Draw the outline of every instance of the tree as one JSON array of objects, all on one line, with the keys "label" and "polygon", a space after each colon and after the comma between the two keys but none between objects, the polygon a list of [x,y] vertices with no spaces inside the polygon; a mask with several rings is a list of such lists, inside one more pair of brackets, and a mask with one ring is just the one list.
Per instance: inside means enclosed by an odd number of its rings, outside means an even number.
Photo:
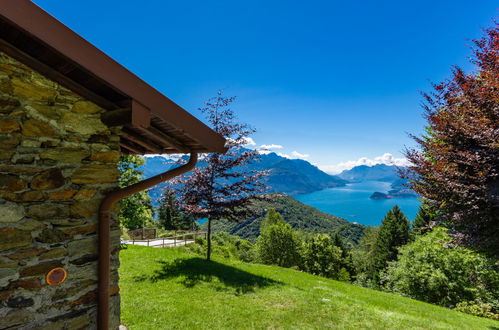
[{"label": "tree", "polygon": [[355,275],[355,268],[353,265],[353,261],[352,257],[351,248],[349,249],[344,242],[342,237],[340,236],[338,232],[337,232],[333,235],[332,239],[333,241],[333,245],[337,246],[342,251],[341,256],[341,267],[345,269],[349,274],[349,279],[351,275]]},{"label": "tree", "polygon": [[192,230],[198,227],[193,218],[185,214],[179,210],[177,200],[175,193],[172,189],[166,188],[163,192],[162,196],[160,200],[160,205],[158,209],[158,222],[161,227],[166,230]]},{"label": "tree", "polygon": [[[152,224],[152,217],[153,213],[151,201],[147,191],[143,191],[123,199],[120,202],[120,209],[119,218],[122,225],[129,230],[132,230],[145,227],[146,226]],[[141,166],[145,164],[144,160],[141,156],[131,155],[121,156],[121,157],[118,163],[118,168],[120,172],[119,187],[126,187],[141,181],[142,179],[143,172],[138,169]]]},{"label": "tree", "polygon": [[235,97],[224,97],[220,90],[216,97],[212,98],[205,103],[205,107],[201,108],[213,130],[226,138],[228,151],[224,154],[208,154],[203,160],[206,166],[198,167],[180,181],[177,190],[181,210],[195,218],[207,218],[208,235],[207,250],[207,260],[211,258],[211,222],[222,219],[230,221],[238,221],[255,215],[256,210],[252,207],[253,201],[266,198],[260,195],[267,189],[261,181],[266,172],[248,170],[246,166],[254,161],[258,156],[258,151],[241,148],[247,144],[248,138],[255,130],[248,125],[236,122],[236,114],[229,108]]},{"label": "tree", "polygon": [[282,224],[286,223],[282,215],[275,210],[275,209],[272,208],[268,210],[268,211],[260,226],[260,233],[264,232],[267,228],[268,226],[278,224]]},{"label": "tree", "polygon": [[469,75],[458,67],[454,67],[451,79],[435,85],[432,93],[424,95],[426,102],[424,106],[428,123],[425,134],[421,137],[412,136],[419,145],[419,149],[407,149],[406,156],[412,164],[402,175],[410,180],[409,186],[422,196],[433,212],[440,212],[437,221],[447,223],[453,230],[458,242],[490,248],[497,253],[499,249],[499,98],[499,30],[496,22],[495,26],[487,30],[484,37],[474,42],[472,62],[477,69]]},{"label": "tree", "polygon": [[352,254],[353,264],[355,268],[356,278],[356,284],[366,287],[375,288],[377,287],[377,283],[372,279],[371,272],[374,268],[374,264],[375,248],[378,237],[379,227],[367,227],[364,232],[364,233],[359,242],[359,246],[353,250]]},{"label": "tree", "polygon": [[451,245],[452,238],[448,234],[448,230],[442,227],[438,227],[424,235],[417,236],[415,240],[400,249],[400,253],[397,261],[390,263],[382,277],[386,289],[390,291],[420,300],[448,307],[463,302],[478,300],[492,305],[495,312],[499,311],[499,274],[495,269],[494,261],[468,248]]},{"label": "tree", "polygon": [[373,279],[377,280],[379,276],[379,272],[385,268],[389,261],[397,260],[398,248],[408,243],[409,239],[410,227],[409,221],[396,204],[385,216],[380,227],[374,247],[373,252],[373,262],[371,265],[370,274]]},{"label": "tree", "polygon": [[412,224],[412,232],[417,235],[426,233],[431,227],[433,223],[434,216],[429,212],[428,206],[423,203],[420,207],[417,214],[416,215]]},{"label": "tree", "polygon": [[257,240],[257,251],[260,262],[267,264],[277,265],[283,267],[299,266],[301,263],[301,253],[302,243],[298,235],[289,224],[282,222],[268,225],[261,233]]},{"label": "tree", "polygon": [[336,246],[334,241],[328,234],[315,234],[305,245],[303,263],[304,270],[310,273],[317,275],[335,279],[339,279],[340,269],[345,269],[342,273],[342,280],[347,277],[344,273],[346,270],[343,266],[342,251],[340,247]]}]

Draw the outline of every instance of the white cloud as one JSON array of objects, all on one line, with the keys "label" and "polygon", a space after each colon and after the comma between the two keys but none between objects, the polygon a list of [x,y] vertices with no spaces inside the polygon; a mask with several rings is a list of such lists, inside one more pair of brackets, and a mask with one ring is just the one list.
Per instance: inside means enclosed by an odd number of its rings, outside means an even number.
[{"label": "white cloud", "polygon": [[310,155],[308,154],[302,154],[296,151],[294,151],[290,154],[294,157],[293,158],[301,159],[305,159],[304,160],[310,157]]},{"label": "white cloud", "polygon": [[267,145],[262,145],[261,144],[260,149],[283,149],[283,146],[281,145],[274,144],[271,144]]},{"label": "white cloud", "polygon": [[242,138],[244,142],[243,146],[247,147],[250,146],[255,146],[256,144],[254,140],[250,137],[246,137]]},{"label": "white cloud", "polygon": [[376,157],[372,159],[365,157],[360,158],[355,161],[350,161],[339,163],[335,165],[325,165],[319,166],[320,169],[330,174],[338,174],[345,170],[348,170],[356,166],[365,165],[369,166],[373,166],[379,164],[391,165],[400,166],[405,166],[409,165],[409,161],[404,158],[395,158],[391,153],[386,153],[381,156]]}]

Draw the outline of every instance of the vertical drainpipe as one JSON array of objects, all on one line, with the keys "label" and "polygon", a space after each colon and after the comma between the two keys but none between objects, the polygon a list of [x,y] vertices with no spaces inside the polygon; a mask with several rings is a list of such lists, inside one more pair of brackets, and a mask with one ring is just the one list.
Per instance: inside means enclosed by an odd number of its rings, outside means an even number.
[{"label": "vertical drainpipe", "polygon": [[110,274],[110,237],[111,209],[116,202],[131,195],[144,190],[180,175],[193,169],[197,162],[197,153],[191,151],[189,160],[186,164],[132,185],[109,193],[103,200],[99,209],[99,227],[98,231],[99,237],[98,249],[99,254],[98,265],[98,316],[97,325],[99,330],[109,330],[109,296]]}]

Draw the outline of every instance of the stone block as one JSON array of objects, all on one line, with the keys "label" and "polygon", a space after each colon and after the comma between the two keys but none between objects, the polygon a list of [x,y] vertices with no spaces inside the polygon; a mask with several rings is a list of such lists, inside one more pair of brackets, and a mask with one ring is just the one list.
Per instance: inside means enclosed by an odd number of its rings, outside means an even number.
[{"label": "stone block", "polygon": [[56,92],[54,88],[50,88],[35,83],[22,80],[16,77],[14,77],[11,81],[13,92],[16,96],[23,98],[39,101],[44,101],[46,102],[54,100],[56,95]]},{"label": "stone block", "polygon": [[88,101],[79,101],[74,103],[72,109],[70,109],[74,112],[85,114],[93,114],[98,113],[103,111],[101,108],[92,102]]},{"label": "stone block", "polygon": [[67,255],[68,251],[64,248],[54,248],[52,249],[47,251],[39,255],[39,260],[43,260],[56,258],[61,257]]},{"label": "stone block", "polygon": [[27,187],[27,183],[18,176],[13,174],[0,174],[0,189],[4,189],[11,192],[15,192],[23,190]]},{"label": "stone block", "polygon": [[94,164],[90,164],[81,167],[72,174],[71,180],[73,183],[80,184],[90,184],[109,183],[113,183],[117,182],[119,176],[119,172],[116,166]]},{"label": "stone block", "polygon": [[43,219],[50,218],[55,219],[68,217],[69,213],[68,207],[66,205],[50,204],[39,204],[35,205],[31,205],[28,209],[27,216],[37,219]]},{"label": "stone block", "polygon": [[17,120],[11,119],[4,119],[0,120],[0,134],[4,134],[13,132],[18,131],[20,130],[20,126]]},{"label": "stone block", "polygon": [[64,177],[60,169],[56,168],[52,168],[41,173],[34,177],[31,182],[31,188],[35,190],[45,190],[54,189],[60,187],[64,185],[65,181]]},{"label": "stone block", "polygon": [[28,323],[34,320],[35,316],[36,315],[32,312],[27,310],[20,309],[22,310],[14,310],[8,313],[4,316],[0,318],[0,328],[3,329],[13,327],[15,328],[16,326]]},{"label": "stone block", "polygon": [[21,268],[20,275],[21,277],[25,277],[39,275],[45,275],[51,270],[58,267],[62,267],[62,260],[51,260],[53,261],[42,262],[35,265],[29,266],[22,269]]},{"label": "stone block", "polygon": [[[1,204],[0,205],[0,223],[12,223],[17,222],[23,218],[25,214],[23,206],[16,203],[8,202],[7,203]],[[1,245],[1,240],[0,243]]]},{"label": "stone block", "polygon": [[78,218],[87,218],[92,217],[97,215],[99,207],[101,203],[101,199],[93,199],[91,200],[87,200],[75,203],[70,206],[70,213],[71,217]]},{"label": "stone block", "polygon": [[3,237],[0,241],[0,251],[8,250],[14,248],[23,247],[31,245],[32,241],[31,235],[29,231],[20,230],[16,228],[6,227],[0,227],[0,237]]},{"label": "stone block", "polygon": [[75,190],[71,189],[63,189],[65,190],[61,190],[49,193],[48,195],[49,199],[56,200],[64,200],[71,199],[76,192]]},{"label": "stone block", "polygon": [[120,157],[120,153],[117,151],[106,151],[108,152],[104,152],[96,153],[91,155],[90,159],[94,161],[109,163],[116,163],[118,162]]},{"label": "stone block", "polygon": [[66,112],[64,113],[61,121],[63,124],[66,131],[75,133],[83,135],[91,135],[98,134],[109,133],[108,127],[104,125],[101,121],[99,116],[91,116],[75,113]]},{"label": "stone block", "polygon": [[41,153],[40,156],[43,159],[49,159],[58,161],[63,162],[69,162],[80,163],[85,157],[89,156],[89,152],[84,150],[76,150],[68,148],[58,148],[54,149],[50,149]]},{"label": "stone block", "polygon": [[82,189],[78,191],[78,192],[74,197],[75,200],[85,200],[90,199],[95,195],[97,191],[96,189],[88,188],[82,188]]},{"label": "stone block", "polygon": [[24,121],[22,128],[22,132],[24,136],[31,137],[48,137],[55,138],[59,136],[58,132],[50,125],[48,123],[31,119]]}]

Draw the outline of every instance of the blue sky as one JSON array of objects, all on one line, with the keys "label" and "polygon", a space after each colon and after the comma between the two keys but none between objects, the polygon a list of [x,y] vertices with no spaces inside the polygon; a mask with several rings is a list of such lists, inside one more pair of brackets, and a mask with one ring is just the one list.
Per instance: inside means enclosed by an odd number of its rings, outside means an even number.
[{"label": "blue sky", "polygon": [[450,75],[450,67],[456,64],[470,70],[468,62],[470,39],[479,38],[482,28],[489,26],[497,15],[497,2],[488,0],[472,1],[366,1],[236,1],[94,0],[78,1],[56,0],[34,0],[37,4],[183,107],[199,116],[196,109],[219,89],[238,97],[234,107],[241,120],[256,127],[258,132],[253,136],[256,146],[273,144],[283,146],[275,151],[294,157],[304,157],[321,168],[333,172],[361,163],[385,162],[402,157],[404,146],[414,145],[406,133],[420,133],[423,126],[420,91],[429,91],[431,82],[441,81]]}]

